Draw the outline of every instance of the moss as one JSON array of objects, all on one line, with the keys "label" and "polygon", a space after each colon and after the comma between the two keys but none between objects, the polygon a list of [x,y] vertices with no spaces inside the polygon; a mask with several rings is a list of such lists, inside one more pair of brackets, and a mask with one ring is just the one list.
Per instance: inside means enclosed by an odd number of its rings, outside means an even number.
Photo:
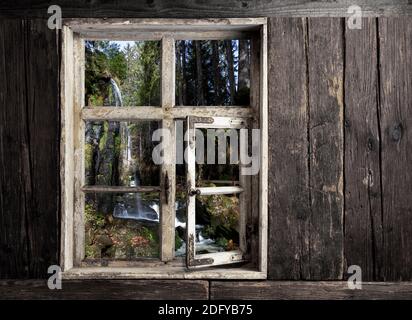
[{"label": "moss", "polygon": [[90,172],[93,159],[93,148],[92,144],[86,143],[85,146],[84,150],[85,154],[84,153],[85,159],[85,170]]},{"label": "moss", "polygon": [[108,136],[108,122],[106,121],[104,122],[103,123],[103,133],[100,139],[99,144],[99,150],[102,151],[106,148]]},{"label": "moss", "polygon": [[183,244],[183,239],[180,238],[177,232],[175,234],[175,250],[176,250],[180,249]]}]

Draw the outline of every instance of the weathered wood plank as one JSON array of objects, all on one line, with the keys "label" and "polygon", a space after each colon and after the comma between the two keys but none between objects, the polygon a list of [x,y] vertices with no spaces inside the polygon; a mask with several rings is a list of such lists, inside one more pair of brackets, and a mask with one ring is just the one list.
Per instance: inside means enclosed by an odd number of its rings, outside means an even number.
[{"label": "weathered wood plank", "polygon": [[353,265],[359,265],[362,269],[362,279],[368,281],[381,279],[380,273],[382,266],[383,245],[381,195],[380,140],[377,91],[378,85],[376,19],[371,18],[362,20],[362,30],[346,28],[345,67],[345,203],[345,258],[348,266]]},{"label": "weathered wood plank", "polygon": [[[64,17],[132,17],[145,18],[176,17],[183,18],[190,17],[194,18],[213,17],[217,18],[222,17],[296,16],[346,16],[348,7],[351,3],[346,0],[322,1],[301,0],[297,1],[280,0],[268,1],[232,0],[222,1],[218,0],[204,1],[178,0],[152,1],[138,1],[122,0],[114,2],[100,1],[86,2],[79,0],[55,0],[53,4],[61,6]],[[399,14],[412,14],[411,3],[407,0],[357,0],[356,4],[362,6],[365,16],[377,16]],[[24,0],[10,2],[3,2],[0,6],[0,16],[19,17],[25,16],[38,17],[46,17],[49,3],[41,0],[34,1]]]},{"label": "weathered wood plank", "polygon": [[26,117],[27,124],[28,150],[29,154],[27,172],[28,182],[30,186],[22,197],[26,198],[27,214],[27,228],[30,257],[29,277],[43,277],[47,275],[47,269],[49,265],[58,263],[59,233],[59,217],[58,217],[60,202],[59,175],[59,142],[60,132],[59,113],[60,109],[59,92],[59,41],[58,33],[54,30],[50,30],[44,20],[32,20],[25,22],[26,43],[25,47],[25,62],[26,72],[20,76],[26,79],[27,94],[26,99],[26,114],[21,116]]},{"label": "weathered wood plank", "polygon": [[59,58],[55,32],[50,31],[42,20],[23,21],[19,20],[2,20],[1,27],[0,63],[1,73],[4,77],[0,90],[1,102],[0,183],[1,187],[0,222],[0,277],[45,277],[48,265],[57,263],[58,252],[58,207],[59,203],[58,172],[58,139],[59,135],[58,70]]},{"label": "weathered wood plank", "polygon": [[176,119],[186,119],[187,116],[200,117],[212,117],[216,116],[225,117],[253,117],[253,112],[251,108],[243,107],[210,107],[206,110],[202,107],[184,106],[186,107],[174,107],[167,110],[157,107],[151,107],[144,106],[140,107],[125,107],[121,108],[111,107],[87,107],[82,110],[82,118],[85,120],[111,120],[122,121],[129,120],[129,121],[142,119],[159,120],[166,116]]},{"label": "weathered wood plank", "polygon": [[269,65],[269,137],[274,137],[269,144],[269,204],[269,278],[276,279],[304,279],[310,277],[307,269],[308,259],[308,252],[307,241],[308,235],[307,220],[310,215],[309,203],[308,178],[307,101],[307,97],[305,45],[305,36],[306,20],[299,18],[270,18],[269,23],[268,53]]},{"label": "weathered wood plank", "polygon": [[310,262],[309,273],[309,279],[326,280],[331,279],[341,279],[343,275],[343,137],[343,117],[344,113],[343,96],[343,19],[325,18],[314,18],[308,20],[308,56],[309,128],[308,126],[310,147],[309,156],[309,168],[310,216],[306,218],[309,222],[309,237],[308,241]]},{"label": "weathered wood plank", "polygon": [[[175,252],[175,218],[176,214],[175,209],[176,173],[176,143],[175,139],[176,135],[175,122],[171,117],[165,117],[162,121],[162,128],[170,133],[163,137],[164,154],[163,161],[161,168],[161,178],[160,185],[162,190],[160,196],[161,201],[160,230],[160,256],[162,261],[169,261],[173,260]],[[169,36],[162,39],[161,80],[161,103],[163,111],[166,113],[175,105],[175,40]]]},{"label": "weathered wood plank", "polygon": [[30,206],[25,197],[27,189],[30,185],[28,174],[29,143],[27,135],[27,113],[26,106],[27,88],[25,78],[25,69],[26,54],[24,49],[26,24],[19,20],[2,20],[0,22],[0,74],[4,77],[0,83],[0,274],[0,278],[19,277],[27,277],[29,273],[29,255],[27,241],[27,217]]},{"label": "weathered wood plank", "polygon": [[74,234],[73,225],[73,217],[74,207],[73,203],[74,197],[74,169],[73,156],[74,152],[73,123],[74,113],[72,112],[73,108],[73,89],[74,68],[73,33],[67,27],[63,27],[62,33],[62,56],[60,70],[61,87],[60,91],[61,99],[60,122],[61,129],[60,134],[60,157],[61,205],[61,226],[60,265],[64,271],[73,267],[73,241]]},{"label": "weathered wood plank", "polygon": [[379,38],[380,92],[380,125],[382,133],[382,181],[384,244],[384,268],[383,272],[385,280],[405,280],[412,279],[412,144],[412,65],[411,61],[412,53],[412,19],[394,18],[392,19],[379,19]]},{"label": "weathered wood plank", "polygon": [[362,282],[362,290],[353,290],[348,288],[347,282],[329,282],[273,281],[247,282],[235,281],[211,281],[210,294],[212,300],[227,300],[231,299],[242,300],[256,299],[257,300],[291,300],[295,299],[304,300],[347,300],[370,299],[403,299],[412,300],[412,282],[397,283],[385,282]]},{"label": "weathered wood plank", "polygon": [[126,187],[120,186],[85,186],[81,188],[81,190],[86,193],[100,193],[104,192],[109,193],[134,193],[155,192],[160,192],[161,188],[158,186],[142,186],[130,187],[124,186]]},{"label": "weathered wood plank", "polygon": [[27,299],[46,300],[59,300],[63,299],[84,300],[94,299],[103,300],[117,300],[121,299],[134,300],[206,300],[209,296],[209,286],[207,281],[194,280],[190,281],[162,280],[99,280],[62,280],[62,290],[52,290],[48,289],[46,281],[39,280],[5,281],[0,281],[0,299],[16,299],[23,300]]}]

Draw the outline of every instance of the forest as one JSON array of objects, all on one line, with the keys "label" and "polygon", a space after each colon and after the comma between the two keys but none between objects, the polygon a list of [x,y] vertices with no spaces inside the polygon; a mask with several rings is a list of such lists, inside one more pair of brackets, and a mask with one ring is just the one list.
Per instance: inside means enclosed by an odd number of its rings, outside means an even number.
[{"label": "forest", "polygon": [[[160,106],[161,45],[159,41],[122,42],[106,41],[86,41],[85,96],[85,105],[91,107],[113,106],[118,107]],[[250,40],[199,41],[180,40],[175,42],[176,98],[176,106],[245,106],[249,105],[250,77]],[[159,256],[159,221],[160,209],[159,192],[141,193],[87,193],[85,207],[86,259],[122,259],[155,258]],[[87,121],[85,133],[85,180],[87,186],[160,186],[160,167],[152,161],[152,151],[158,142],[153,142],[151,138],[154,131],[162,125],[160,121]],[[237,196],[225,195],[196,197],[196,253],[216,252],[235,249],[238,244],[239,201]],[[237,164],[198,165],[196,179],[199,186],[237,185],[239,172]],[[185,165],[177,165],[176,226],[175,244],[177,257],[185,254],[186,195],[184,191],[185,177]]]}]

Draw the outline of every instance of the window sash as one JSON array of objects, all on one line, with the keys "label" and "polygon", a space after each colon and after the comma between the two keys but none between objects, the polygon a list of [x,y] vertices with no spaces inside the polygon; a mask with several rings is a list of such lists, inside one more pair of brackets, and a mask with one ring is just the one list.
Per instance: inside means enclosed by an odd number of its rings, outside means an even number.
[{"label": "window sash", "polygon": [[[243,129],[247,127],[247,119],[243,118],[219,117],[189,117],[187,119],[186,141],[188,141],[186,173],[187,177],[187,188],[188,192],[187,201],[187,213],[186,236],[187,241],[186,252],[186,263],[188,268],[194,269],[196,268],[245,262],[246,247],[244,240],[246,236],[246,223],[247,217],[246,206],[242,204],[246,198],[240,196],[239,200],[240,214],[239,219],[239,250],[234,250],[223,252],[203,254],[196,254],[196,246],[195,242],[196,236],[196,197],[198,196],[195,192],[200,192],[200,195],[241,194],[245,192],[245,185],[235,186],[211,187],[196,187],[196,130],[201,128],[226,129]],[[242,177],[239,170],[239,181],[248,183]]]}]

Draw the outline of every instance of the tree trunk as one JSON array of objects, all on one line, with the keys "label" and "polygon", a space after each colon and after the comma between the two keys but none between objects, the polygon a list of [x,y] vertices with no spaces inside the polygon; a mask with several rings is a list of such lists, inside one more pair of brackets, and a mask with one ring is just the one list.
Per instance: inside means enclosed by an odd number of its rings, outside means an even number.
[{"label": "tree trunk", "polygon": [[249,47],[248,40],[239,40],[239,52],[238,81],[238,91],[239,91],[243,88],[249,88],[250,86],[249,65],[250,65],[249,58]]},{"label": "tree trunk", "polygon": [[227,63],[228,73],[229,87],[230,99],[230,103],[228,104],[233,105],[234,103],[236,91],[235,88],[234,65],[233,50],[232,46],[232,42],[231,40],[227,40],[225,41],[226,47]]},{"label": "tree trunk", "polygon": [[212,41],[212,63],[214,74],[214,87],[215,95],[214,100],[216,105],[222,105],[221,92],[221,72],[219,64],[219,49],[218,42],[216,41]]},{"label": "tree trunk", "polygon": [[180,41],[178,45],[177,56],[177,72],[176,72],[178,79],[177,84],[176,82],[178,93],[177,91],[178,101],[178,105],[182,106],[183,104],[184,106],[183,97],[184,76],[183,71],[183,63],[182,61],[184,57],[183,45],[184,41]]},{"label": "tree trunk", "polygon": [[196,63],[197,86],[197,99],[198,105],[204,105],[203,81],[202,63],[201,50],[201,42],[199,41],[195,41],[195,45]]}]

